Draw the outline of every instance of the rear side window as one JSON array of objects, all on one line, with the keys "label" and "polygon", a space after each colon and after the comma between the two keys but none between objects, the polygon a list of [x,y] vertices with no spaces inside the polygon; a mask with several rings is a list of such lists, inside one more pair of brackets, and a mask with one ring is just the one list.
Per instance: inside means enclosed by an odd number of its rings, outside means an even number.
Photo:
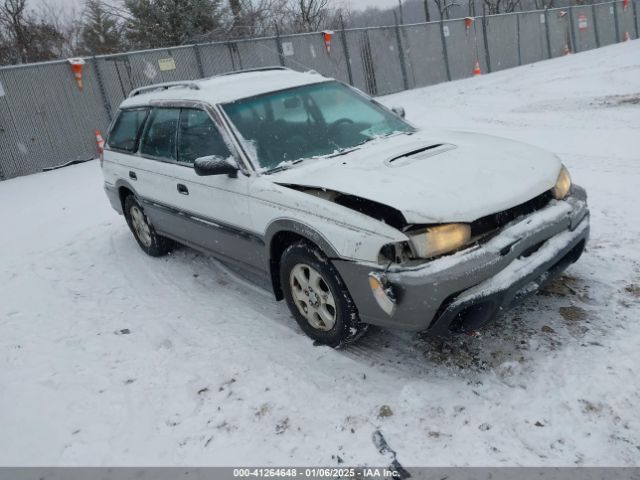
[{"label": "rear side window", "polygon": [[151,111],[141,142],[140,153],[161,159],[176,160],[176,144],[177,128],[180,115],[180,109],[176,108],[156,108]]},{"label": "rear side window", "polygon": [[129,152],[133,152],[136,150],[138,135],[148,113],[147,109],[136,109],[134,110],[123,110],[118,117],[110,134],[108,144],[112,148]]},{"label": "rear side window", "polygon": [[182,109],[178,138],[178,161],[184,163],[193,164],[196,159],[201,157],[214,155],[226,158],[232,156],[217,127],[205,111],[194,109]]}]

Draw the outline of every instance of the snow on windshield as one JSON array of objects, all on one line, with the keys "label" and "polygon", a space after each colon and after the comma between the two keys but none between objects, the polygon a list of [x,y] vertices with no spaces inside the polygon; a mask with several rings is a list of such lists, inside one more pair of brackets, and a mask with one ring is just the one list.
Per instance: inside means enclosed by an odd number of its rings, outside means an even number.
[{"label": "snow on windshield", "polygon": [[375,138],[399,132],[414,131],[411,126],[364,96],[337,82],[327,82],[280,91],[250,98],[225,105],[224,109],[244,139],[255,144],[258,162],[263,169],[270,170],[300,159],[325,156],[360,145]]}]

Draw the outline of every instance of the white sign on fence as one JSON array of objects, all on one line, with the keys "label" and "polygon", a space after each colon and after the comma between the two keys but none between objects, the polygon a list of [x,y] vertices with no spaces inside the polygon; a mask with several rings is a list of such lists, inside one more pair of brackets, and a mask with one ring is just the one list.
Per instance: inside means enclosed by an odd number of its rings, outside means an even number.
[{"label": "white sign on fence", "polygon": [[283,54],[286,56],[293,56],[294,54],[294,50],[293,43],[291,42],[283,42],[282,45]]},{"label": "white sign on fence", "polygon": [[543,24],[546,22],[545,14],[540,14],[540,23]]},{"label": "white sign on fence", "polygon": [[579,15],[578,20],[578,24],[579,30],[587,30],[588,26],[588,22],[587,17],[586,15]]},{"label": "white sign on fence", "polygon": [[0,97],[1,97],[5,96],[5,92],[3,88],[1,81],[0,84]]},{"label": "white sign on fence", "polygon": [[450,35],[450,33],[449,26],[445,26],[447,25],[443,26],[443,34],[445,37],[449,37]]},{"label": "white sign on fence", "polygon": [[610,6],[609,9],[610,14],[613,15],[614,15],[614,6]]},{"label": "white sign on fence", "polygon": [[171,71],[176,69],[176,66],[174,58],[170,57],[169,58],[165,58],[161,59],[158,60],[160,71]]}]

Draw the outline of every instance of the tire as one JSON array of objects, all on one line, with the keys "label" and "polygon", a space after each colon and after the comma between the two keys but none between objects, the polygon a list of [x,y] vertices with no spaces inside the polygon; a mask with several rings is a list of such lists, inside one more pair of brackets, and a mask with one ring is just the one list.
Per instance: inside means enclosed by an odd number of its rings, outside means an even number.
[{"label": "tire", "polygon": [[293,316],[303,331],[316,342],[336,348],[352,343],[357,340],[366,332],[368,325],[360,321],[357,309],[349,292],[336,269],[321,251],[315,246],[305,242],[298,242],[288,247],[282,254],[280,269],[280,279],[286,301]]},{"label": "tire", "polygon": [[144,252],[153,257],[159,257],[165,255],[171,251],[175,245],[173,241],[157,234],[153,226],[134,195],[130,195],[125,198],[123,207],[125,217],[128,225],[134,237],[141,248]]}]

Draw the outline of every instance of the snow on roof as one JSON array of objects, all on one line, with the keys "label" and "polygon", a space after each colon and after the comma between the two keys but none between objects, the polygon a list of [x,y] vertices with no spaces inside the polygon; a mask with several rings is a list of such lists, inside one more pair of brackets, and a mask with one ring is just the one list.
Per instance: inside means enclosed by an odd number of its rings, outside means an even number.
[{"label": "snow on roof", "polygon": [[[329,79],[315,72],[299,72],[287,69],[239,72],[205,79],[186,82],[184,86],[178,86],[161,90],[153,90],[141,93],[126,99],[121,103],[121,108],[148,105],[151,101],[162,100],[189,100],[202,101],[212,104],[226,103],[241,99],[274,91],[327,81]],[[189,88],[189,86],[197,85],[198,88]]]}]

